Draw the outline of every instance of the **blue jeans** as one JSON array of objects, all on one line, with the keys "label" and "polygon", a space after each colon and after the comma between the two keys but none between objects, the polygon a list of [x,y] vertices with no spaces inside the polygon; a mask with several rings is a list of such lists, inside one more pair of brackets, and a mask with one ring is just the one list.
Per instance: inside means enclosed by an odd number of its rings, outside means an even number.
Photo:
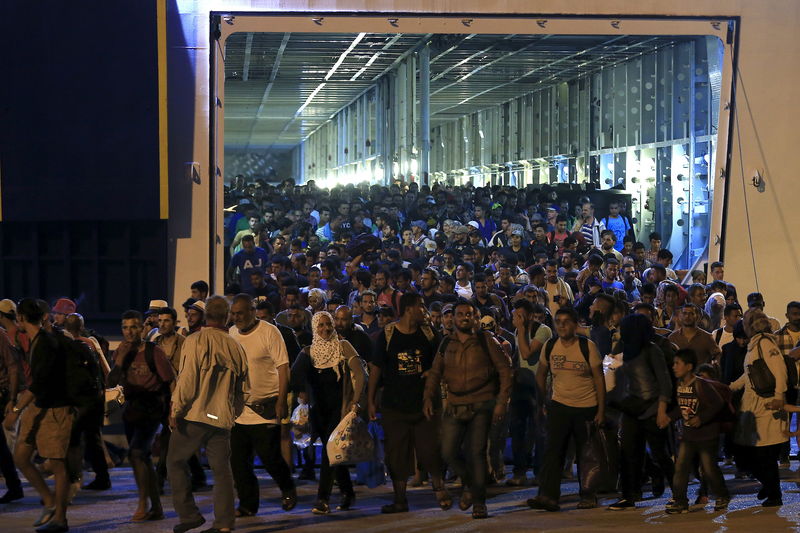
[{"label": "blue jeans", "polygon": [[[487,467],[487,445],[489,432],[491,425],[495,401],[490,401],[464,406],[449,406],[445,411],[442,421],[442,454],[444,459],[461,479],[464,487],[469,489],[475,503],[485,503],[486,495]],[[464,455],[461,454],[463,446]]]},{"label": "blue jeans", "polygon": [[717,462],[719,443],[719,437],[703,441],[685,441],[681,442],[675,469],[672,486],[673,498],[678,505],[688,505],[687,488],[689,478],[694,466],[695,459],[699,458],[702,469],[702,480],[708,484],[713,494],[718,498],[728,498],[729,494],[724,479]]},{"label": "blue jeans", "polygon": [[541,469],[546,441],[546,432],[541,430],[545,421],[544,416],[539,416],[534,394],[530,393],[513,398],[509,407],[509,421],[513,462],[513,475],[518,476],[525,476],[529,468],[533,468],[534,475],[538,476]]}]

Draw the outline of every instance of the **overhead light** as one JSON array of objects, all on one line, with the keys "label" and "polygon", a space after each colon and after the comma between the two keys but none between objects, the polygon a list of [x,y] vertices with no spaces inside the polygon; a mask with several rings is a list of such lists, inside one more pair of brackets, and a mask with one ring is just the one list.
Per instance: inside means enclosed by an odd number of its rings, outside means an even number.
[{"label": "overhead light", "polygon": [[361,40],[365,37],[366,33],[359,33],[347,49],[342,53],[333,66],[328,72],[323,80],[327,81],[331,78],[338,68],[343,62],[347,56],[358,44]]},{"label": "overhead light", "polygon": [[367,68],[369,68],[382,53],[379,51],[374,54],[362,68],[355,74],[351,77],[350,81],[355,81],[359,77],[365,72]]},{"label": "overhead light", "polygon": [[327,84],[323,82],[318,85],[307,98],[303,105],[297,110],[295,114],[296,116],[300,115],[305,108],[310,104],[313,99],[318,93],[318,92]]}]

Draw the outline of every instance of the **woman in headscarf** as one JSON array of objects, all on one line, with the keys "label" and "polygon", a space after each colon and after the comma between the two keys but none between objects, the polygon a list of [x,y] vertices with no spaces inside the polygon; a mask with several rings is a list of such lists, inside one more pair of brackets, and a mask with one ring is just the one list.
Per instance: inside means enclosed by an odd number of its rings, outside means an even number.
[{"label": "woman in headscarf", "polygon": [[[788,440],[786,432],[788,426],[786,413],[782,411],[787,383],[787,371],[782,354],[771,331],[770,321],[763,311],[755,308],[746,312],[742,320],[744,331],[750,339],[743,365],[744,373],[730,385],[733,391],[743,390],[738,422],[734,434],[734,440],[740,447],[746,468],[763,484],[758,496],[764,507],[782,506],[778,461],[781,446]],[[758,360],[763,360],[774,379],[775,385],[773,390],[759,390],[757,375]]]},{"label": "woman in headscarf", "polygon": [[609,507],[612,511],[635,507],[635,502],[641,492],[646,445],[649,445],[652,459],[671,483],[674,465],[667,451],[667,428],[670,422],[666,411],[672,397],[672,381],[662,352],[652,341],[655,334],[649,318],[639,314],[632,314],[621,320],[620,333],[623,357],[623,364],[617,372],[618,383],[611,406],[621,411],[621,480],[622,498]]},{"label": "woman in headscarf", "polygon": [[366,376],[361,358],[350,343],[337,337],[332,316],[327,311],[319,311],[312,316],[313,342],[302,350],[291,369],[292,389],[300,392],[300,397],[310,404],[310,420],[313,430],[322,440],[322,456],[317,501],[312,510],[316,514],[330,514],[329,501],[335,476],[342,496],[338,510],[349,510],[354,503],[355,495],[348,468],[344,466],[331,467],[326,449],[326,444],[331,434],[344,415],[354,408],[359,409],[366,407],[365,396]]}]

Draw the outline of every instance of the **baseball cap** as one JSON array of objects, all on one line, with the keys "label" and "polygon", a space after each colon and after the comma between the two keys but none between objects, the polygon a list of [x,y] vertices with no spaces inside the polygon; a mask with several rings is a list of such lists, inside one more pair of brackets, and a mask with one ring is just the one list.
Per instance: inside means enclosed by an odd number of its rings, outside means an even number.
[{"label": "baseball cap", "polygon": [[461,225],[456,228],[455,231],[456,234],[468,234],[471,230],[470,226],[468,225]]},{"label": "baseball cap", "polygon": [[477,221],[469,221],[467,224],[467,225],[472,227],[475,229],[480,229],[479,224]]},{"label": "baseball cap", "polygon": [[16,304],[12,300],[8,299],[0,300],[0,313],[8,315],[16,313]]},{"label": "baseball cap", "polygon": [[421,228],[423,232],[427,231],[427,224],[422,220],[416,220],[412,222],[411,223],[411,227],[417,226]]},{"label": "baseball cap", "polygon": [[512,231],[512,235],[516,235],[522,237],[523,235],[523,231],[519,229],[516,229]]},{"label": "baseball cap", "polygon": [[454,312],[454,308],[453,304],[447,304],[442,307],[442,312],[443,316],[445,314]]},{"label": "baseball cap", "polygon": [[51,309],[51,312],[57,314],[68,314],[75,313],[77,309],[76,304],[71,300],[67,298],[59,298],[55,303]]}]

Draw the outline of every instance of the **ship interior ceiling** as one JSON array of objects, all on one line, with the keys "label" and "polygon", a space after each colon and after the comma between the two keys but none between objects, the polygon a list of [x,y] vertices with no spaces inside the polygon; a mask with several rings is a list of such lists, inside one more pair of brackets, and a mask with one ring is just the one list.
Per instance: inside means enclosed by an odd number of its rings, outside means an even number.
[{"label": "ship interior ceiling", "polygon": [[226,184],[238,175],[273,182],[292,176],[300,183],[312,179],[322,187],[365,182],[390,184],[396,180],[451,184],[552,185],[574,205],[581,196],[589,195],[603,217],[611,200],[622,202],[639,241],[646,242],[651,231],[659,232],[679,268],[691,268],[707,259],[719,114],[723,44],[717,37],[677,35],[543,35],[236,32],[224,41],[224,155],[222,171]]}]

